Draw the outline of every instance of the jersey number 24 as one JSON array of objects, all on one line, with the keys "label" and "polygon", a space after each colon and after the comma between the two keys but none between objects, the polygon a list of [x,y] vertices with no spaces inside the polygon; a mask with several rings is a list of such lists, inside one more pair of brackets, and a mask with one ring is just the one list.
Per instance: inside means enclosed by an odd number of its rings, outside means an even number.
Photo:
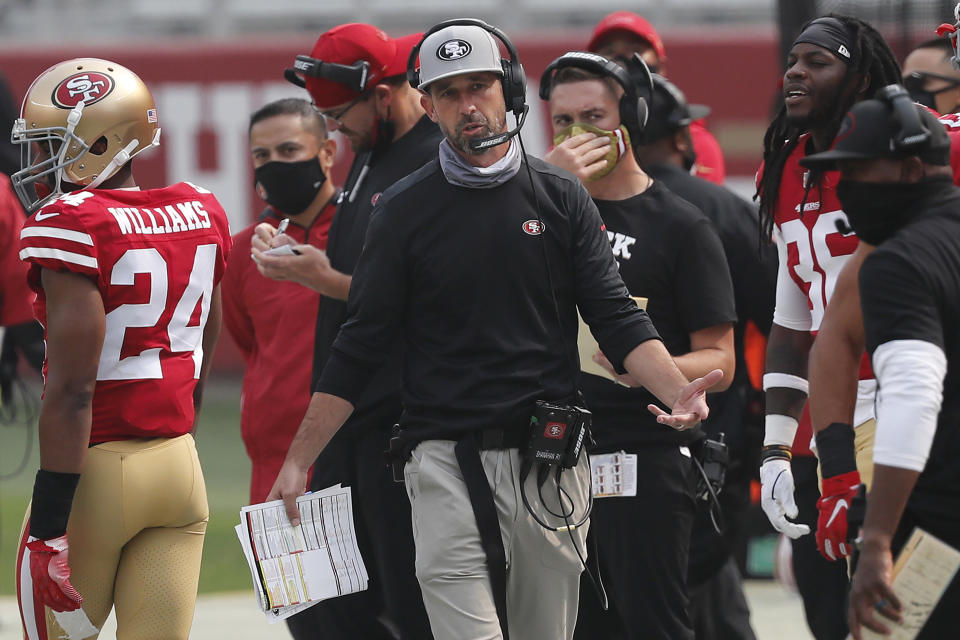
[{"label": "jersey number 24", "polygon": [[[162,255],[154,248],[128,249],[114,265],[110,275],[110,285],[115,286],[133,286],[136,274],[148,274],[150,278],[150,294],[147,302],[140,304],[123,304],[106,314],[106,327],[97,376],[97,380],[163,379],[160,355],[161,348],[146,349],[135,355],[121,357],[126,328],[156,327],[164,314],[168,293],[168,266]],[[180,298],[166,327],[171,353],[193,352],[195,378],[199,378],[203,354],[202,337],[211,304],[217,244],[204,244],[197,247],[188,284]],[[201,308],[199,323],[195,325],[188,324],[199,301]]]}]

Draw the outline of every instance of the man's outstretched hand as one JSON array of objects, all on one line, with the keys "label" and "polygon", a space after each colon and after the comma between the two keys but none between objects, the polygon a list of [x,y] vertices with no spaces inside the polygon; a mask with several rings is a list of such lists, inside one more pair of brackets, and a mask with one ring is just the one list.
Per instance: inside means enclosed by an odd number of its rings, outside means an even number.
[{"label": "man's outstretched hand", "polygon": [[693,428],[700,422],[708,417],[709,411],[706,401],[706,390],[717,384],[723,377],[723,370],[715,369],[704,376],[693,380],[682,388],[669,414],[653,404],[648,405],[648,410],[657,416],[657,422],[681,431]]}]

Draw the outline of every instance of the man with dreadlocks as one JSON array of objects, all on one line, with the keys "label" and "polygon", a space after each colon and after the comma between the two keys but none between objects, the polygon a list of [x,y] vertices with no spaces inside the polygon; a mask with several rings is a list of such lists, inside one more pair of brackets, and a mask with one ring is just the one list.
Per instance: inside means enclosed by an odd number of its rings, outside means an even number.
[{"label": "man with dreadlocks", "polygon": [[[764,137],[764,164],[757,178],[763,233],[775,235],[779,256],[776,310],[768,345],[765,381],[767,415],[764,445],[761,457],[762,506],[774,528],[793,539],[794,569],[811,629],[817,639],[846,638],[845,605],[847,578],[845,566],[822,561],[811,538],[803,539],[817,518],[815,466],[795,461],[791,470],[792,447],[808,392],[807,357],[841,268],[858,247],[856,235],[838,232],[837,223],[847,224],[836,193],[837,173],[807,171],[798,164],[804,156],[828,149],[849,106],[873,95],[878,88],[900,81],[898,62],[880,34],[865,22],[851,17],[830,15],[807,23],[791,47],[783,80],[783,105]],[[870,473],[869,455],[873,421],[873,397],[876,387],[868,361],[862,362],[857,404],[849,422],[858,426],[858,467],[868,484]],[[824,494],[835,493],[829,476],[824,479]],[[794,500],[794,469],[797,473],[799,502]]]}]

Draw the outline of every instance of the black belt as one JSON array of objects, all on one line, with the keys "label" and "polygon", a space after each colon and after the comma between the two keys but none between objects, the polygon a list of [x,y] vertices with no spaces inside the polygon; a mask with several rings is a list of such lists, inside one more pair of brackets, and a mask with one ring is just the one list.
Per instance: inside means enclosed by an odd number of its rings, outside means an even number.
[{"label": "black belt", "polygon": [[[526,447],[528,436],[524,429],[517,427],[509,428],[494,428],[468,432],[460,436],[457,441],[467,438],[475,439],[479,450],[496,450],[516,448],[522,450]],[[420,444],[421,440],[415,437],[410,437],[400,430],[398,425],[394,425],[388,449],[384,454],[386,465],[392,469],[393,478],[395,482],[404,482],[403,475],[403,467],[414,449]]]},{"label": "black belt", "polygon": [[503,429],[497,428],[495,429],[485,429],[480,431],[479,450],[486,450],[509,449],[513,448],[524,449],[530,434],[519,428],[509,428]]}]

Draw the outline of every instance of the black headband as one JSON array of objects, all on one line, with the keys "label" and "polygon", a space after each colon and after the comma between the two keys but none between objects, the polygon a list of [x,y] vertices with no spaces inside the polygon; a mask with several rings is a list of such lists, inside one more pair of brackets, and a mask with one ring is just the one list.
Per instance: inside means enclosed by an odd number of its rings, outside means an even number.
[{"label": "black headband", "polygon": [[794,41],[793,45],[800,43],[810,43],[825,48],[846,63],[852,63],[852,54],[855,50],[852,35],[843,22],[833,17],[822,17],[811,22],[807,26]]}]

